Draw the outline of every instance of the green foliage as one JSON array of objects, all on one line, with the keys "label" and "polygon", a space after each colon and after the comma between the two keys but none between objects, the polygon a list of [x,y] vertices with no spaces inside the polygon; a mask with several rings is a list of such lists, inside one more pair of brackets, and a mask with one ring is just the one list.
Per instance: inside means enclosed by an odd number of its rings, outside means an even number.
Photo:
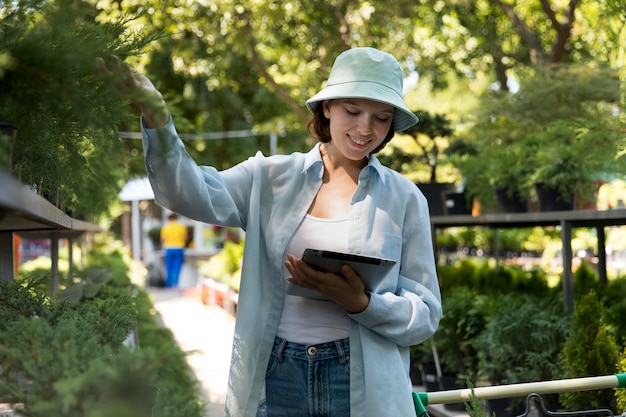
[{"label": "green foliage", "polygon": [[158,382],[154,384],[159,390],[159,401],[154,415],[161,417],[206,417],[204,407],[201,400],[201,388],[186,359],[185,354],[178,345],[171,331],[158,323],[159,319],[155,315],[154,306],[148,294],[143,291],[138,291],[134,302],[138,312],[137,330],[139,343],[141,350],[152,352],[152,358],[146,365],[154,368],[158,375]]},{"label": "green foliage", "polygon": [[[76,274],[86,278],[76,284],[86,288],[91,284],[99,284],[99,290],[88,297],[83,293],[79,302],[72,304],[63,300],[51,300],[45,294],[49,291],[38,271],[19,275],[19,281],[0,283],[0,402],[24,404],[19,414],[28,417],[58,416],[63,417],[102,417],[107,416],[134,417],[151,416],[153,405],[158,410],[157,415],[165,417],[200,417],[204,412],[198,385],[170,331],[160,326],[157,322],[152,304],[146,293],[132,286],[126,273],[121,277],[111,275],[112,271],[129,271],[122,257],[112,252],[102,254],[92,253],[90,257],[98,267],[90,267]],[[102,273],[101,265],[110,265],[108,273]],[[133,348],[132,340],[138,340],[140,349]],[[128,337],[135,331],[136,339]]]},{"label": "green foliage", "polygon": [[115,53],[124,56],[135,54],[152,39],[126,33],[126,21],[101,25],[96,19],[98,11],[86,1],[61,0],[54,1],[24,0],[18,2],[5,1],[0,16],[0,53],[8,58],[0,63],[0,119],[9,121],[20,129],[16,140],[5,147],[8,155],[2,167],[46,197],[58,207],[79,218],[97,218],[107,212],[111,200],[115,198],[121,187],[127,155],[122,149],[117,133],[120,124],[127,122],[132,115],[128,105],[118,98],[111,89],[103,87],[96,77],[95,58]]},{"label": "green foliage", "polygon": [[458,168],[467,176],[469,193],[476,196],[488,207],[493,201],[492,186],[503,186],[510,190],[510,194],[525,198],[530,197],[532,183],[542,182],[549,188],[558,190],[562,197],[570,196],[577,191],[579,199],[588,199],[593,180],[607,174],[623,172],[626,165],[626,159],[620,156],[626,144],[623,138],[623,124],[615,114],[616,104],[620,98],[620,83],[617,71],[592,65],[554,65],[546,69],[537,69],[532,75],[521,80],[520,91],[514,94],[502,93],[485,97],[466,140],[472,148],[472,152],[466,152],[457,158]]},{"label": "green foliage", "polygon": [[[14,174],[75,216],[102,215],[127,177],[144,173],[140,140],[119,141],[116,130],[137,130],[136,114],[94,78],[94,57],[115,53],[149,76],[166,96],[180,132],[187,133],[255,130],[259,136],[224,140],[185,140],[190,154],[201,163],[226,169],[259,149],[269,154],[267,132],[279,132],[278,153],[290,153],[312,145],[305,128],[309,115],[303,105],[327,77],[335,55],[352,46],[374,46],[395,54],[408,71],[420,74],[420,86],[429,85],[428,90],[444,90],[456,78],[461,78],[473,96],[495,81],[505,89],[514,78],[520,79],[531,68],[550,62],[595,62],[614,65],[620,58],[623,30],[622,4],[616,0],[598,3],[577,2],[574,11],[566,5],[549,5],[549,11],[523,1],[507,11],[488,2],[441,2],[435,7],[424,1],[357,1],[338,4],[307,0],[284,2],[233,1],[182,3],[165,3],[154,0],[104,0],[4,1],[0,12],[0,119],[11,121],[20,128],[16,143],[0,139],[0,159]],[[430,111],[443,108],[458,129],[466,128],[463,116],[472,109],[447,111],[465,106],[467,101],[454,94],[432,100],[407,82],[411,102],[428,104]],[[568,16],[576,12],[570,26],[548,18]],[[525,21],[523,33],[514,22]]]},{"label": "green foliage", "polygon": [[[548,288],[545,274],[535,271],[526,275],[516,268],[504,268],[498,271],[487,263],[474,258],[448,265],[438,265],[438,272],[442,289],[443,315],[439,328],[432,339],[445,372],[457,372],[458,379],[466,379],[469,384],[475,383],[506,384],[615,374],[624,367],[617,369],[619,358],[618,352],[624,348],[624,326],[626,278],[611,279],[606,287],[600,286],[595,271],[585,262],[577,270],[574,277],[577,297],[573,317],[563,311],[560,291]],[[546,395],[544,399],[549,409],[557,409],[559,399],[566,409],[615,408],[611,401],[615,401],[611,390]],[[411,347],[411,358],[416,361],[432,361],[431,343]],[[566,404],[562,398],[571,394],[571,402]],[[594,396],[598,396],[598,401],[590,402]]]},{"label": "green foliage", "polygon": [[437,182],[439,179],[437,173],[437,167],[446,162],[445,158],[446,154],[444,151],[448,143],[449,138],[454,132],[451,121],[444,115],[440,114],[432,114],[425,110],[419,110],[414,112],[419,118],[419,123],[403,132],[403,134],[410,136],[418,147],[420,153],[414,154],[407,153],[406,150],[398,147],[393,147],[391,154],[381,154],[379,157],[382,163],[400,172],[405,172],[409,166],[411,171],[419,170],[419,165],[426,168],[429,172],[429,182]]},{"label": "green foliage", "polygon": [[[626,410],[626,389],[621,389],[616,390],[616,399],[618,413],[621,410]],[[618,373],[626,373],[626,347],[624,347],[621,353],[621,357],[618,366]]]},{"label": "green foliage", "polygon": [[462,374],[470,378],[475,374],[478,368],[477,352],[480,348],[475,340],[485,327],[488,314],[490,301],[489,297],[468,288],[461,287],[448,293],[442,300],[444,313],[437,331],[432,340],[437,350],[443,371]]},{"label": "green foliage", "polygon": [[200,273],[207,277],[212,278],[236,290],[240,289],[239,288],[241,269],[241,261],[243,257],[244,241],[234,242],[229,240],[224,243],[223,248],[220,252],[212,257],[207,261],[199,263],[199,269]]},{"label": "green foliage", "polygon": [[67,301],[71,304],[76,304],[87,298],[94,298],[103,286],[110,280],[112,275],[109,271],[96,269],[96,270],[89,270],[84,280],[66,288],[61,292],[60,299]]},{"label": "green foliage", "polygon": [[550,380],[559,374],[560,370],[556,358],[561,350],[566,337],[568,326],[568,319],[556,297],[539,297],[516,294],[514,295],[504,295],[493,300],[491,314],[484,331],[477,338],[479,365],[479,376],[495,385]]},{"label": "green foliage", "polygon": [[582,260],[580,265],[573,274],[573,278],[574,286],[577,294],[585,294],[591,291],[597,291],[599,286],[598,274],[596,272],[586,260]]},{"label": "green foliage", "polygon": [[51,302],[47,296],[36,288],[41,283],[36,281],[27,282],[23,284],[17,282],[9,283],[3,280],[0,286],[1,313],[4,319],[0,321],[0,331],[4,331],[10,322],[23,318],[36,317],[52,323],[58,322],[58,318],[63,315],[65,311],[69,310],[69,305],[61,303],[57,304]]},{"label": "green foliage", "polygon": [[[619,358],[619,350],[615,340],[608,330],[605,321],[606,308],[598,299],[595,292],[589,292],[576,300],[571,327],[561,354],[560,365],[562,378],[569,378],[615,374]],[[560,394],[559,398],[562,404],[568,409],[608,408],[615,411],[615,397],[613,391],[606,389],[567,393]]]},{"label": "green foliage", "polygon": [[[122,349],[122,343],[134,325],[134,308],[128,299],[109,299],[95,305],[82,304],[73,309],[67,303],[55,303],[36,293],[29,287],[17,282],[2,282],[0,303],[2,320],[0,352],[3,379],[0,383],[0,397],[11,403],[23,403],[25,408],[22,414],[26,416],[57,415],[69,416],[92,415],[85,407],[91,402],[91,406],[105,399],[101,396],[109,389],[98,380],[89,382],[88,377],[109,375],[111,380],[117,380],[112,375],[123,373],[125,379],[132,369],[126,367],[130,359],[125,357],[132,354]],[[114,358],[123,357],[119,364]],[[10,376],[18,375],[19,379]]]},{"label": "green foliage", "polygon": [[[474,385],[470,382],[468,382],[468,387],[471,391],[470,397],[470,401],[465,404],[467,413],[471,417],[489,417],[487,411],[486,402],[480,400],[476,397],[474,389]],[[490,417],[496,417],[495,413]]]},{"label": "green foliage", "polygon": [[623,319],[626,317],[626,299],[623,294],[626,294],[626,277],[622,277],[609,281],[607,286],[603,288],[599,287],[597,291],[599,297],[606,309],[606,313],[605,318],[607,327],[615,338],[619,346],[626,346],[626,320]]},{"label": "green foliage", "polygon": [[520,267],[507,265],[497,268],[490,266],[487,261],[474,258],[469,258],[450,265],[438,265],[438,272],[442,294],[445,298],[461,288],[469,288],[481,294],[493,295],[506,294],[532,294],[538,296],[548,296],[553,292],[549,287],[545,273],[538,269],[527,271]]},{"label": "green foliage", "polygon": [[[468,227],[457,227],[444,230],[438,230],[435,237],[438,251],[456,252],[458,250],[468,250],[479,249],[486,253],[493,254],[495,245],[496,236],[493,229],[488,228]],[[506,258],[508,253],[513,253],[518,255],[524,252],[534,252],[538,253],[542,251],[544,245],[542,241],[537,241],[547,232],[542,228],[516,228],[514,229],[501,229],[497,231],[497,235],[499,251]]]}]

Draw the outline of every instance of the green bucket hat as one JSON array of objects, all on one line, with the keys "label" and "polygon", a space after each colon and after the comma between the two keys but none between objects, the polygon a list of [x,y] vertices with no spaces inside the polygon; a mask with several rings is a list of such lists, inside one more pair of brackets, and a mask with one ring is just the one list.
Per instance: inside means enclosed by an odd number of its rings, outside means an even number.
[{"label": "green bucket hat", "polygon": [[407,108],[402,95],[403,79],[403,71],[398,61],[392,55],[370,47],[363,47],[350,49],[340,54],[335,60],[328,79],[324,88],[305,103],[307,107],[312,113],[322,101],[343,98],[363,98],[385,103],[394,107],[392,126],[394,132],[402,132],[418,123],[418,117]]}]

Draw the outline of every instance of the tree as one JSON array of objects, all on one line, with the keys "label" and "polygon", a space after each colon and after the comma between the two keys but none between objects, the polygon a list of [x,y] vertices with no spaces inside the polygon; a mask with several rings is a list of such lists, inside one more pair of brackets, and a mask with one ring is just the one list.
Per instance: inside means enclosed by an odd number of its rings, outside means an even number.
[{"label": "tree", "polygon": [[[578,62],[592,60],[615,67],[623,53],[624,18],[621,0],[589,2],[573,0],[559,7],[545,0],[464,0],[434,4],[426,0],[373,1],[349,0],[316,1],[312,0],[269,1],[227,0],[216,2],[194,2],[150,0],[25,0],[18,2],[5,0],[0,13],[0,84],[2,88],[1,117],[19,126],[18,143],[4,145],[13,155],[11,171],[69,209],[81,211],[95,196],[85,195],[86,189],[103,186],[98,195],[113,197],[125,177],[144,173],[140,141],[118,141],[115,130],[138,130],[137,114],[103,89],[94,88],[92,56],[115,52],[138,70],[147,74],[166,96],[180,133],[222,132],[235,130],[254,131],[248,138],[225,140],[186,140],[187,149],[198,162],[226,169],[260,149],[268,154],[269,132],[280,133],[278,153],[307,149],[313,142],[305,130],[308,115],[303,102],[318,90],[329,73],[335,55],[350,47],[371,45],[393,53],[409,71],[413,64],[421,79],[436,89],[446,89],[453,76],[477,81],[472,88],[496,82],[505,90],[535,68],[553,62]],[[464,121],[458,114],[445,113],[455,123]],[[96,123],[86,136],[89,114]],[[50,173],[43,182],[38,169]],[[57,115],[42,110],[53,108]],[[20,71],[12,69],[18,62]]]},{"label": "tree", "polygon": [[496,94],[483,100],[482,105],[477,108],[471,132],[465,136],[472,152],[458,159],[458,166],[468,179],[468,191],[487,205],[493,197],[492,187],[507,188],[510,197],[529,198],[534,182],[541,182],[550,188],[558,191],[562,198],[572,197],[575,191],[580,201],[592,195],[592,181],[624,172],[626,160],[623,155],[625,126],[614,113],[618,107],[620,82],[617,71],[592,65],[554,64],[523,80],[518,94]]},{"label": "tree", "polygon": [[95,73],[95,57],[115,53],[124,56],[135,54],[152,38],[142,36],[122,37],[130,16],[116,23],[101,24],[96,21],[97,10],[84,1],[61,0],[57,1],[23,0],[19,2],[5,2],[0,15],[0,118],[18,127],[19,131],[15,142],[3,141],[3,147],[9,156],[2,167],[47,198],[58,207],[77,217],[94,219],[107,212],[110,204],[119,191],[128,157],[121,148],[117,132],[118,126],[132,115],[127,104],[115,96],[111,90],[100,85]]},{"label": "tree", "polygon": [[548,66],[555,63],[594,61],[615,66],[622,50],[620,37],[624,35],[624,22],[623,5],[618,7],[618,1],[590,2],[575,0],[560,4],[544,0],[518,0],[514,1],[496,0],[465,0],[447,3],[434,9],[429,2],[423,0],[416,22],[416,39],[428,45],[425,55],[434,57],[436,62],[450,61],[450,67],[460,74],[478,76],[482,73],[492,74],[502,90],[510,90],[516,73],[523,73],[529,69]]},{"label": "tree", "polygon": [[419,123],[403,132],[402,133],[411,137],[419,150],[416,154],[409,153],[404,149],[398,147],[394,147],[390,155],[380,155],[381,162],[400,172],[406,171],[407,168],[415,170],[417,164],[427,168],[429,172],[429,182],[438,182],[437,169],[443,161],[444,153],[444,149],[447,145],[448,138],[453,134],[453,130],[451,126],[451,122],[445,115],[435,114],[422,110],[413,112],[419,117]]}]

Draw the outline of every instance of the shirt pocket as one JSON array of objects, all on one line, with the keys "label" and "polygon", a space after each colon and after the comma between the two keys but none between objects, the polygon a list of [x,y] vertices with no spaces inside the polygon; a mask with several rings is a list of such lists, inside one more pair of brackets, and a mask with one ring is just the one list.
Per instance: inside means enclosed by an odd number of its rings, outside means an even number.
[{"label": "shirt pocket", "polygon": [[399,266],[402,255],[402,238],[400,235],[389,233],[379,233],[371,243],[372,255],[381,258],[390,259],[396,261],[396,266]]},{"label": "shirt pocket", "polygon": [[375,292],[379,293],[388,292],[395,292],[398,284],[398,279],[400,268],[400,263],[402,256],[402,236],[390,233],[379,233],[368,242],[368,255],[380,258],[393,260],[396,262],[392,269],[383,277],[382,276],[375,286]]}]

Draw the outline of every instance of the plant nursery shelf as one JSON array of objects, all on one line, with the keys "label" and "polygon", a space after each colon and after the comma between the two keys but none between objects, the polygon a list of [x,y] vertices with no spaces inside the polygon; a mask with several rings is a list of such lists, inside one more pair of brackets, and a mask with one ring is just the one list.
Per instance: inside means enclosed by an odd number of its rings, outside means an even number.
[{"label": "plant nursery shelf", "polygon": [[99,232],[103,230],[97,225],[70,217],[38,194],[3,171],[0,172],[0,279],[7,280],[12,280],[14,275],[14,256],[13,233],[17,232],[21,236],[27,238],[49,239],[74,238],[86,232]]},{"label": "plant nursery shelf", "polygon": [[598,243],[598,268],[600,276],[600,281],[606,283],[607,278],[606,267],[605,227],[626,225],[626,209],[613,209],[611,210],[576,210],[544,212],[512,213],[483,214],[478,216],[464,215],[432,216],[431,221],[433,233],[438,229],[443,229],[453,227],[487,227],[497,229],[535,227],[560,226],[561,230],[563,270],[563,284],[564,306],[567,312],[572,312],[574,295],[572,264],[572,251],[571,244],[573,228],[586,227],[592,227],[596,228]]}]

